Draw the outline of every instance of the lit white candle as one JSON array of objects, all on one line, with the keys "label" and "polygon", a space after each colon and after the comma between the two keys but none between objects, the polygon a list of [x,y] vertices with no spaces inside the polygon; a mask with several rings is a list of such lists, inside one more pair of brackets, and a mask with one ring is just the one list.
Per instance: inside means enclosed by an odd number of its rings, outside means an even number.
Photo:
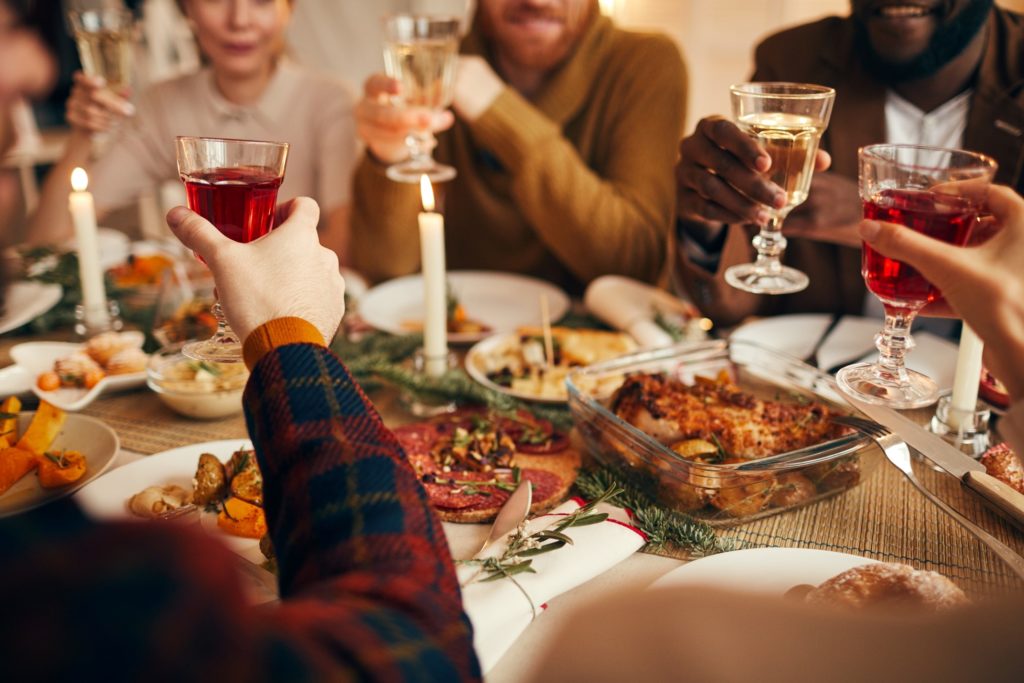
[{"label": "lit white candle", "polygon": [[102,269],[100,264],[95,210],[93,196],[87,191],[88,177],[83,168],[75,168],[71,175],[72,191],[69,196],[69,209],[75,229],[78,251],[80,282],[86,325],[95,328],[104,328],[109,322],[109,318]]},{"label": "lit white candle", "polygon": [[982,366],[983,342],[971,328],[965,323],[962,330],[955,372],[954,383],[950,406],[950,417],[953,422],[952,426],[961,432],[971,426],[977,402]]},{"label": "lit white candle", "polygon": [[435,203],[432,187],[427,176],[423,175],[420,182],[423,211],[418,216],[421,251],[421,262],[424,292],[424,345],[425,369],[428,376],[439,377],[447,371],[447,309],[444,228],[443,216],[434,211]]}]

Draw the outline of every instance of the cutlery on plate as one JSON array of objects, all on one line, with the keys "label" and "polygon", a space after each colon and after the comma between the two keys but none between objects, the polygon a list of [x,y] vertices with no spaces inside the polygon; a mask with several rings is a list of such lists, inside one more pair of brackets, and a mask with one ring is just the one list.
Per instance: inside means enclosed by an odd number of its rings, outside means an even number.
[{"label": "cutlery on plate", "polygon": [[897,434],[902,440],[933,463],[961,481],[963,485],[979,495],[1018,528],[1024,530],[1024,495],[988,474],[980,462],[966,455],[939,437],[898,412],[883,406],[869,404],[847,395],[847,400],[871,419]]},{"label": "cutlery on plate", "polygon": [[833,417],[834,422],[851,427],[871,437],[883,451],[887,459],[902,472],[911,484],[931,502],[948,515],[987,546],[1022,579],[1024,579],[1024,558],[979,526],[972,522],[926,489],[913,472],[909,450],[906,443],[898,436],[881,425],[872,421],[852,416]]},{"label": "cutlery on plate", "polygon": [[820,335],[810,352],[800,360],[803,362],[816,368],[818,367],[818,355],[820,350],[831,334],[838,325],[843,316],[839,314],[833,314],[826,328]]}]

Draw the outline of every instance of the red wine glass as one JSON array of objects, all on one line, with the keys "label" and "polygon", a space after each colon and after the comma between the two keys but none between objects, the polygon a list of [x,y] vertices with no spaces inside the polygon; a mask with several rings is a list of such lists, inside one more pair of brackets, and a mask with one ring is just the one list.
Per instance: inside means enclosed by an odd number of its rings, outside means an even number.
[{"label": "red wine glass", "polygon": [[[185,185],[189,208],[204,217],[226,236],[238,242],[250,242],[267,234],[273,227],[278,190],[284,178],[288,149],[287,143],[192,137],[178,137],[176,141],[177,164],[180,176]],[[220,362],[238,362],[242,360],[242,343],[228,325],[219,302],[211,308],[219,327],[211,339],[186,343],[182,352],[193,359]]]},{"label": "red wine glass", "polygon": [[[967,151],[911,145],[883,145],[864,146],[859,152],[859,183],[865,218],[893,223],[957,246],[966,244],[985,209],[985,198],[997,164],[987,156]],[[938,397],[938,387],[931,378],[905,367],[905,355],[914,345],[910,332],[912,322],[921,308],[941,297],[941,293],[914,268],[905,263],[885,257],[864,243],[862,254],[862,273],[868,289],[881,300],[885,309],[884,329],[874,339],[880,355],[876,362],[855,364],[842,369],[836,376],[840,387],[860,400],[897,409],[920,408],[934,403]]]}]

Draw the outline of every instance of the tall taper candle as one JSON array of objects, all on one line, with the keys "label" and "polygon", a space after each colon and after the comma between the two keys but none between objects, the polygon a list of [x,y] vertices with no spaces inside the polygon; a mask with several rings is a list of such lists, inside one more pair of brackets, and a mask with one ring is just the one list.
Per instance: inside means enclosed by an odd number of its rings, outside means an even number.
[{"label": "tall taper candle", "polygon": [[971,328],[965,323],[962,330],[955,372],[954,382],[950,405],[950,415],[952,426],[962,431],[973,425],[973,416],[976,409],[982,366],[983,342]]},{"label": "tall taper candle", "polygon": [[433,191],[429,179],[423,174],[420,182],[423,211],[418,216],[421,250],[421,261],[424,295],[424,346],[425,368],[427,375],[433,377],[441,376],[447,371],[448,361],[447,334],[447,304],[444,223],[442,214],[434,212],[435,204]]},{"label": "tall taper candle", "polygon": [[71,175],[72,191],[69,196],[69,208],[76,234],[82,302],[85,314],[85,322],[88,327],[95,329],[105,328],[109,323],[109,313],[106,299],[102,269],[100,264],[95,210],[93,196],[87,191],[88,177],[84,169],[75,167]]}]

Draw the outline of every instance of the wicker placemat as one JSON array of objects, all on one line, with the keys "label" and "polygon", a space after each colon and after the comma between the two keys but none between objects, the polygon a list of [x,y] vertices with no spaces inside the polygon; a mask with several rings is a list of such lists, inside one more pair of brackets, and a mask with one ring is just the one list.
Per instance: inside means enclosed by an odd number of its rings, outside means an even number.
[{"label": "wicker placemat", "polygon": [[[795,547],[828,550],[859,555],[883,561],[904,563],[942,573],[972,594],[989,595],[1011,589],[1019,590],[1024,586],[991,551],[919,494],[896,468],[883,461],[869,478],[858,487],[826,500],[795,510],[734,527],[721,529],[721,536],[735,539],[744,547]],[[1024,535],[983,506],[976,496],[963,490],[952,477],[933,471],[924,463],[915,463],[915,470],[933,492],[1015,550],[1024,555]]]},{"label": "wicker placemat", "polygon": [[149,390],[100,397],[81,412],[101,420],[110,426],[118,434],[123,448],[148,455],[170,449],[202,442],[227,439],[247,439],[246,426],[241,412],[234,416],[218,420],[204,421],[184,418],[171,411]]}]

